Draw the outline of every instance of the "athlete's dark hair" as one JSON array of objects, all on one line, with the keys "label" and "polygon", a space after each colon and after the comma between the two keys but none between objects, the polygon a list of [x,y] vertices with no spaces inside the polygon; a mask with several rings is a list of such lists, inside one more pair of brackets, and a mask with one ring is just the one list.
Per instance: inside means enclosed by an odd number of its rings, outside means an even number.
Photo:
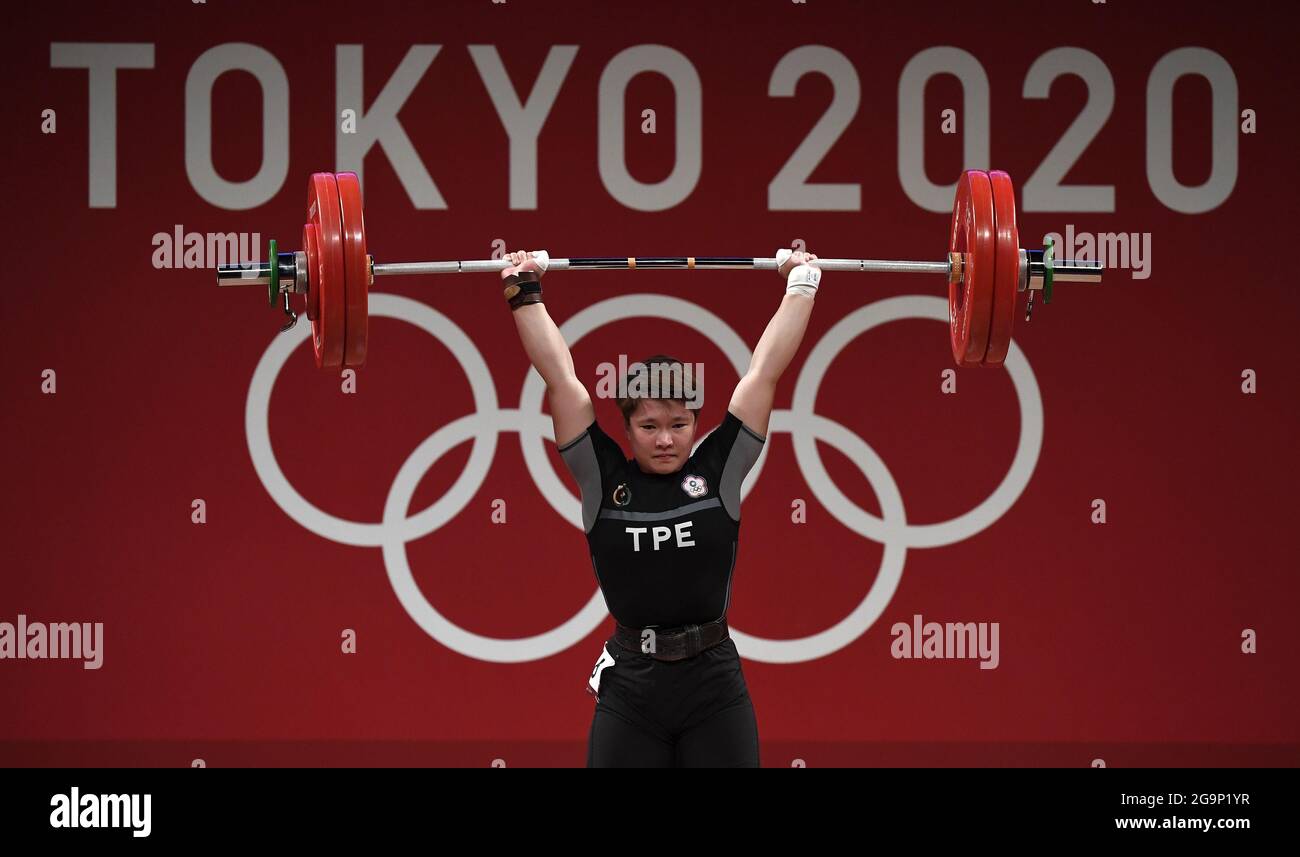
[{"label": "athlete's dark hair", "polygon": [[[663,402],[670,401],[679,402],[693,414],[693,419],[698,420],[697,410],[687,406],[686,393],[681,382],[691,370],[678,359],[664,354],[655,354],[640,361],[649,371],[657,373],[662,381],[668,381],[671,387],[670,395],[657,397],[650,400]],[[630,420],[642,399],[647,397],[636,396],[634,397],[618,397],[617,402],[625,423],[625,428],[630,428]],[[624,380],[624,389],[629,389],[636,372],[632,369]],[[672,373],[673,366],[678,367],[678,372]],[[655,369],[658,365],[665,368]],[[663,392],[662,385],[659,392]]]}]

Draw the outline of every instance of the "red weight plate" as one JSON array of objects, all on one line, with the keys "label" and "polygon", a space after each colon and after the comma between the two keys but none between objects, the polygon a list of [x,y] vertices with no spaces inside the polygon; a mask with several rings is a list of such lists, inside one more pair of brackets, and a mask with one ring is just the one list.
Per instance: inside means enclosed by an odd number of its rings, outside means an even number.
[{"label": "red weight plate", "polygon": [[345,280],[343,250],[343,238],[337,186],[332,173],[313,173],[309,182],[308,221],[314,228],[314,235],[317,247],[316,290],[319,295],[319,318],[313,322],[313,338],[318,368],[336,368],[342,366],[345,340]]},{"label": "red weight plate", "polygon": [[354,172],[343,172],[335,175],[341,214],[345,274],[346,322],[344,357],[344,366],[360,367],[365,363],[368,335],[368,302],[369,268],[364,228],[361,191],[358,178]]},{"label": "red weight plate", "polygon": [[[315,239],[315,230],[311,223],[304,224],[303,239],[303,250],[306,260],[305,266],[307,271],[307,292],[303,295],[306,315],[314,323],[319,317],[318,262],[318,250]],[[313,332],[315,340],[315,326]]]},{"label": "red weight plate", "polygon": [[963,254],[963,279],[949,286],[950,336],[954,360],[961,366],[978,366],[987,348],[995,268],[995,236],[992,192],[988,173],[976,170],[970,170],[963,173],[957,184],[950,235],[949,251]]},{"label": "red weight plate", "polygon": [[[315,361],[318,368],[323,366],[323,353],[322,349],[324,334],[323,324],[319,317],[320,253],[316,236],[316,227],[310,222],[304,225],[303,246],[307,261],[309,292],[305,297],[310,320]],[[312,307],[316,308],[317,317],[311,317]]]},{"label": "red weight plate", "polygon": [[981,364],[987,367],[1000,367],[1004,361],[1010,345],[1017,301],[1020,260],[1020,249],[1015,206],[1015,190],[1009,174],[1002,171],[989,171],[989,178],[993,195],[995,235],[995,262],[991,320],[987,348]]}]

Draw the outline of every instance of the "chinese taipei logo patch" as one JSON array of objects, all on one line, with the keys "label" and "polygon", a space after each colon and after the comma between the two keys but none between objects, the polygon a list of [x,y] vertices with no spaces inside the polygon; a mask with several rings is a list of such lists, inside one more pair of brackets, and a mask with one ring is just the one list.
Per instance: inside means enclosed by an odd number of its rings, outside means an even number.
[{"label": "chinese taipei logo patch", "polygon": [[687,475],[683,480],[681,486],[683,491],[689,496],[693,498],[699,498],[708,492],[707,484],[704,478],[697,475]]}]

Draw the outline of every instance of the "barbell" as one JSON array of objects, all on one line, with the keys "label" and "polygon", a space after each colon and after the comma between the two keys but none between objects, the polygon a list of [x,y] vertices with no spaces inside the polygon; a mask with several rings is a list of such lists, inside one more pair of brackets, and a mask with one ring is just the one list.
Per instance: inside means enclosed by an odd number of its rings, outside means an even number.
[{"label": "barbell", "polygon": [[[944,274],[949,286],[950,340],[954,361],[960,366],[1000,367],[1008,352],[1018,296],[1026,292],[1026,322],[1031,318],[1035,293],[1042,292],[1044,304],[1050,302],[1055,281],[1100,283],[1104,268],[1097,262],[1055,260],[1052,242],[1040,250],[1021,249],[1016,221],[1014,188],[1007,172],[966,170],[957,181],[946,260],[933,262],[865,259],[819,258],[815,264],[824,271]],[[505,259],[377,264],[368,251],[359,181],[355,173],[317,172],[309,179],[307,221],[303,228],[302,251],[280,252],[276,240],[270,240],[267,260],[226,264],[216,268],[219,286],[257,285],[266,288],[271,306],[281,302],[288,321],[281,330],[293,328],[299,314],[290,303],[290,295],[302,295],[300,308],[310,319],[316,365],[322,369],[363,366],[368,346],[368,294],[375,276],[499,272],[510,264]],[[547,271],[580,270],[750,269],[776,270],[776,256],[766,257],[592,257],[550,258]]]}]

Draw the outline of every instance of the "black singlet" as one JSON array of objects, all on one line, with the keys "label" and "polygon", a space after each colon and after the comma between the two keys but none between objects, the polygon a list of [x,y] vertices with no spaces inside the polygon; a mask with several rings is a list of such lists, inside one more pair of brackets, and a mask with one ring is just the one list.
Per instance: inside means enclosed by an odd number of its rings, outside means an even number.
[{"label": "black singlet", "polygon": [[560,448],[560,454],[577,481],[582,495],[582,517],[594,570],[608,609],[618,622],[631,628],[666,627],[705,623],[723,617],[729,605],[731,579],[738,547],[741,483],[759,456],[765,441],[728,410],[723,422],[700,443],[682,468],[671,474],[646,474],[594,420],[584,432]]}]

